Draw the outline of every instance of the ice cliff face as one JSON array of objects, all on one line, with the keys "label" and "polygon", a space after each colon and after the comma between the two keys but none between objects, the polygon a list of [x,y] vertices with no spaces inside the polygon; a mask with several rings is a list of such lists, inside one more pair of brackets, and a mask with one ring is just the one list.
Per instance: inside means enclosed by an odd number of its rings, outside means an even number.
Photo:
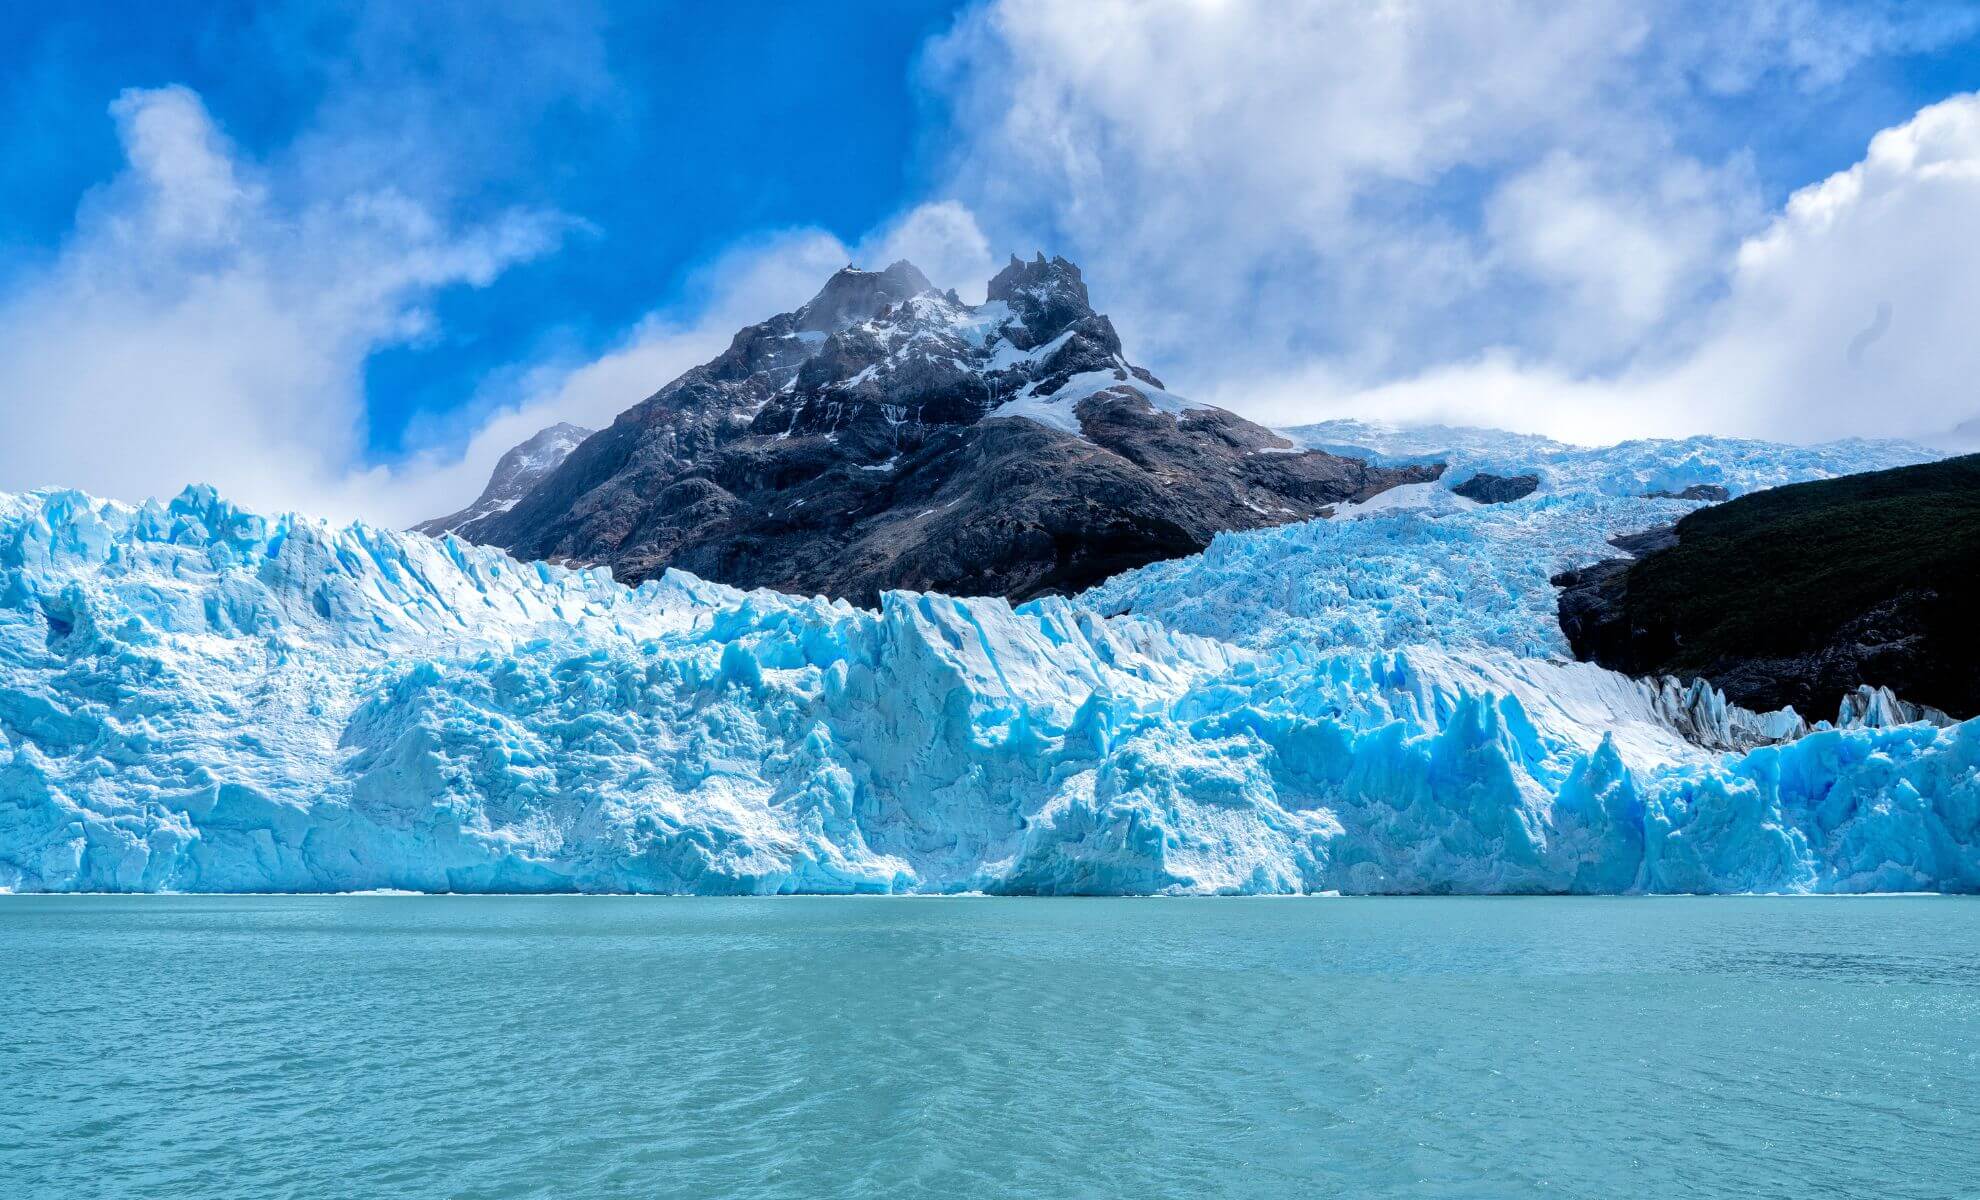
[{"label": "ice cliff face", "polygon": [[1612,554],[1603,539],[1696,507],[1688,502],[1549,490],[1511,503],[1473,507],[1433,483],[1429,492],[1326,521],[1219,539],[1207,555],[1144,569],[1083,598],[1023,605],[894,591],[875,609],[713,585],[675,571],[631,589],[595,571],[529,565],[453,540],[241,512],[203,489],[135,509],[64,492],[0,498],[0,888],[16,890],[442,890],[1161,892],[1824,891],[1980,889],[1980,725],[1889,724],[1907,713],[1884,698],[1865,698],[1846,729],[1735,709],[1706,687],[1638,681],[1560,658],[1545,575],[1567,558]]}]

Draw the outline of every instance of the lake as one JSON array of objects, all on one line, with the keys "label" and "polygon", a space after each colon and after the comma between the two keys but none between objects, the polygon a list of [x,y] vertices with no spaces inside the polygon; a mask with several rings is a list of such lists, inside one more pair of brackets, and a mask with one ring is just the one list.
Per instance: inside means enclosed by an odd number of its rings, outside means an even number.
[{"label": "lake", "polygon": [[1980,901],[1935,898],[1106,900],[0,896],[0,1191],[11,1197],[1409,1196],[1948,1197],[1980,1189]]}]

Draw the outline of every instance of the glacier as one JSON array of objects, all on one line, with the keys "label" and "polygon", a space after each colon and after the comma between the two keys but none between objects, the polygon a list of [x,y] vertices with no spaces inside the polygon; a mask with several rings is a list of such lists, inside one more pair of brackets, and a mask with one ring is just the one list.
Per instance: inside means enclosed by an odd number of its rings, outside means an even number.
[{"label": "glacier", "polygon": [[1901,467],[1944,457],[1946,452],[1903,440],[1851,438],[1808,446],[1704,435],[1680,439],[1638,439],[1600,446],[1582,446],[1533,435],[1479,427],[1436,425],[1398,426],[1377,421],[1340,419],[1279,430],[1297,445],[1391,465],[1425,462],[1446,462],[1448,481],[1460,483],[1479,470],[1503,476],[1534,472],[1548,490],[1590,492],[1616,496],[1640,496],[1653,491],[1679,492],[1696,485],[1722,485],[1734,496],[1758,489],[1852,473]]},{"label": "glacier", "polygon": [[[1132,894],[1980,891],[1980,723],[1913,723],[1897,698],[1868,694],[1812,726],[1798,713],[1745,713],[1699,682],[1634,680],[1568,659],[1553,620],[1552,571],[1614,554],[1606,538],[1674,520],[1695,503],[1642,497],[1620,461],[1553,475],[1541,493],[1507,505],[1471,506],[1438,485],[1338,518],[1219,538],[1203,555],[1145,567],[1080,596],[1027,603],[889,592],[877,608],[716,585],[679,572],[630,588],[603,571],[528,564],[452,539],[242,511],[205,487],[135,507],[62,490],[0,497],[0,890]],[[1741,489],[1879,465],[1904,448],[1717,450],[1702,441],[1686,451]]]},{"label": "glacier", "polygon": [[[1496,647],[1519,655],[1567,657],[1570,652],[1558,624],[1553,575],[1621,554],[1608,539],[1670,525],[1702,504],[1668,495],[1697,484],[1722,485],[1732,494],[1933,460],[1943,453],[1913,443],[1857,439],[1807,446],[1715,437],[1633,441],[1588,448],[1497,430],[1438,426],[1402,429],[1361,421],[1336,421],[1281,431],[1300,445],[1363,457],[1388,465],[1440,461],[1449,464],[1439,481],[1399,487],[1337,513],[1337,519],[1220,536],[1200,555],[1161,562],[1109,579],[1084,597],[1101,611],[1151,615],[1178,629],[1255,646],[1283,643],[1372,648],[1424,643],[1448,647]],[[1542,480],[1537,493],[1512,503],[1482,506],[1451,491],[1479,471],[1508,475],[1531,472]]]}]

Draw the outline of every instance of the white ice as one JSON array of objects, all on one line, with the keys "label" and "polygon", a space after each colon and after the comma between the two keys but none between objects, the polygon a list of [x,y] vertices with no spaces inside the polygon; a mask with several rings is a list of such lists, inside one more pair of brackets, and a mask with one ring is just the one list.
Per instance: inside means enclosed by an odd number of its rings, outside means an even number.
[{"label": "white ice", "polygon": [[[1636,681],[1564,659],[1547,574],[1613,552],[1605,540],[1694,508],[1561,482],[1513,505],[1398,508],[1219,539],[1206,554],[1133,572],[1082,597],[1024,604],[892,592],[877,610],[714,585],[677,572],[636,588],[445,539],[240,511],[204,488],[136,509],[64,491],[0,497],[0,889],[8,890],[869,892],[1970,891],[1980,888],[1980,721],[1936,728],[1879,697],[1856,702],[1848,729],[1738,710],[1702,684]],[[1816,469],[1783,447],[1772,457],[1715,452],[1729,484],[1747,488]]]}]

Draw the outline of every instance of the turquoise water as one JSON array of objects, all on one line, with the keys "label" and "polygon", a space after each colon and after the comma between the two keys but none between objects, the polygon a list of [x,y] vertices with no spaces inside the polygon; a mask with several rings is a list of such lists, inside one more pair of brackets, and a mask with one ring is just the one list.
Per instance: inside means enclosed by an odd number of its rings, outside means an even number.
[{"label": "turquoise water", "polygon": [[1980,1183],[1980,902],[1928,899],[1113,901],[0,897],[0,1192],[10,1197],[1409,1196],[1971,1197]]}]

